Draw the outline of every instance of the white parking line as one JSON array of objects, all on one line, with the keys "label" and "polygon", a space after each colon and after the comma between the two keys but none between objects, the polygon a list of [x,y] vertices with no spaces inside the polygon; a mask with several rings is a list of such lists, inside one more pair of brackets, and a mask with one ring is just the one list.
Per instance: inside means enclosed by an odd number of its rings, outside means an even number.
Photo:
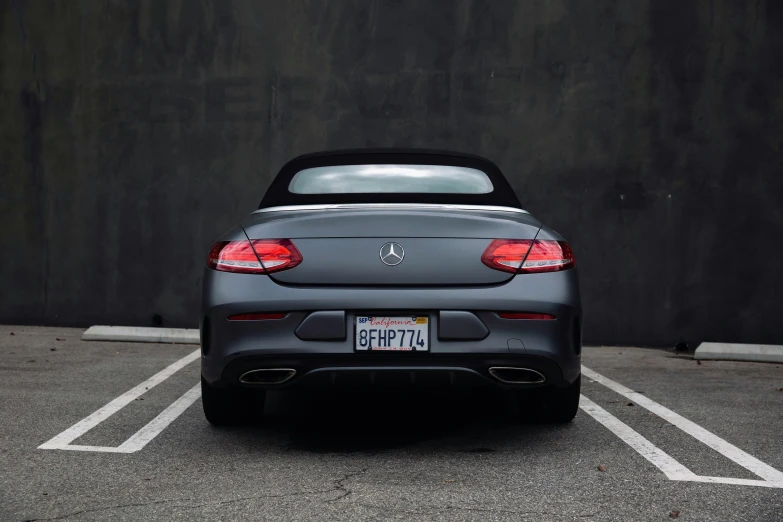
[{"label": "white parking line", "polygon": [[705,429],[645,396],[626,387],[582,365],[582,374],[603,385],[662,418],[716,451],[765,480],[744,479],[717,477],[707,477],[696,475],[635,431],[585,397],[581,397],[580,406],[583,410],[609,429],[644,457],[654,464],[672,480],[747,485],[783,488],[783,473],[768,465]]},{"label": "white parking line", "polygon": [[[151,438],[136,449],[121,449],[124,444],[116,448],[112,447],[69,445],[74,441],[145,393],[165,380],[188,364],[200,358],[200,350],[197,350],[170,365],[150,378],[121,395],[93,413],[38,447],[40,449],[53,449],[129,453],[142,448]],[[144,430],[157,421],[159,426],[161,414],[136,434],[140,436],[136,443],[141,443]],[[177,416],[173,416],[152,436],[154,437]],[[178,402],[186,399],[193,390],[189,390]],[[153,425],[146,433],[151,432],[156,429]],[[173,403],[164,413],[172,408]],[[181,414],[186,407],[176,415]],[[188,405],[192,404],[195,398]]]},{"label": "white parking line", "polygon": [[201,384],[199,383],[192,388],[168,407],[155,418],[151,421],[118,447],[119,450],[123,450],[129,452],[136,452],[143,448],[174,420],[179,416],[201,396]]},{"label": "white parking line", "polygon": [[657,467],[671,480],[682,480],[696,478],[695,474],[672,457],[654,445],[647,439],[589,399],[583,395],[580,398],[580,408],[611,431],[638,453]]},{"label": "white parking line", "polygon": [[[762,478],[762,480],[701,476],[697,475],[624,423],[583,395],[580,398],[580,408],[611,431],[638,453],[657,467],[671,480],[783,488],[783,473],[756,458],[660,404],[584,366],[581,371],[586,377],[607,387],[655,414]],[[43,444],[38,449],[120,453],[133,453],[141,450],[200,397],[200,383],[193,387],[118,447],[80,445],[70,444],[75,440],[184,367],[200,357],[199,349],[172,364]]]}]

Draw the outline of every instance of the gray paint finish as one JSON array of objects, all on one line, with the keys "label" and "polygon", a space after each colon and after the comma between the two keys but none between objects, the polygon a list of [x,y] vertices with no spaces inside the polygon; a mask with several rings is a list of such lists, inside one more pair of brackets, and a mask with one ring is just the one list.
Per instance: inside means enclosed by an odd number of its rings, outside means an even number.
[{"label": "gray paint finish", "polygon": [[345,311],[341,310],[329,310],[327,311],[318,311],[311,313],[304,318],[295,331],[296,336],[300,339],[305,340],[346,340],[346,318]]},{"label": "gray paint finish", "polygon": [[[269,277],[284,284],[339,285],[466,286],[473,285],[499,284],[511,279],[512,274],[487,268],[481,261],[481,255],[492,239],[444,238],[440,237],[418,238],[390,236],[376,238],[314,238],[292,239],[305,260],[293,270],[273,273]],[[394,266],[388,266],[381,261],[379,253],[381,246],[388,242],[394,242],[404,250],[404,261]]]},{"label": "gray paint finish", "polygon": [[401,205],[391,210],[354,208],[345,210],[326,210],[279,212],[257,212],[244,219],[241,224],[251,239],[281,237],[280,234],[288,234],[291,238],[308,237],[335,237],[335,230],[341,231],[341,237],[359,237],[374,238],[393,235],[415,238],[442,237],[481,238],[494,237],[505,237],[523,239],[533,238],[541,225],[540,221],[528,214],[493,211],[479,212],[429,209],[412,205]]},{"label": "gray paint finish", "polygon": [[[578,325],[581,312],[578,268],[548,273],[515,275],[505,284],[466,287],[382,286],[317,286],[283,285],[264,275],[223,272],[205,268],[202,301],[203,323],[210,326],[202,332],[204,346],[210,347],[201,359],[202,377],[210,384],[231,385],[239,364],[245,370],[274,367],[273,359],[285,358],[285,368],[300,368],[314,358],[321,358],[318,367],[326,367],[346,356],[355,357],[355,317],[364,314],[389,315],[408,314],[428,315],[430,323],[429,354],[408,354],[408,361],[419,360],[422,366],[436,367],[441,357],[456,357],[450,364],[439,364],[451,368],[475,371],[474,364],[484,373],[490,361],[507,355],[502,366],[509,366],[519,352],[511,350],[508,339],[524,339],[524,355],[540,358],[538,362],[548,367],[548,380],[563,379],[571,383],[580,373]],[[344,313],[346,329],[342,342],[317,334],[305,341],[294,333],[313,310]],[[494,311],[533,311],[557,316],[555,321],[518,321],[501,319]],[[229,315],[253,312],[289,312],[282,319],[261,321],[228,321]],[[375,352],[369,359],[381,361],[384,354]],[[475,335],[475,326],[476,322],[483,330],[483,335]],[[364,370],[373,364],[364,359],[361,365]],[[394,366],[379,361],[376,366]],[[344,239],[336,239],[336,250]],[[464,315],[474,315],[471,321]]]},{"label": "gray paint finish", "polygon": [[483,340],[490,333],[486,327],[476,315],[470,312],[457,310],[443,310],[439,312],[438,333],[439,340],[466,342],[465,341]]},{"label": "gray paint finish", "polygon": [[531,2],[502,0],[272,2],[236,1],[107,2],[15,0],[0,3],[0,246],[5,254],[0,267],[0,322],[72,325],[106,324],[196,326],[203,260],[212,241],[254,209],[278,168],[293,156],[315,150],[372,146],[413,146],[452,149],[488,156],[504,170],[525,208],[572,241],[581,271],[586,342],[668,344],[680,339],[783,344],[778,314],[783,282],[779,275],[783,189],[781,145],[783,141],[783,3],[774,0],[694,2],[668,0]]}]

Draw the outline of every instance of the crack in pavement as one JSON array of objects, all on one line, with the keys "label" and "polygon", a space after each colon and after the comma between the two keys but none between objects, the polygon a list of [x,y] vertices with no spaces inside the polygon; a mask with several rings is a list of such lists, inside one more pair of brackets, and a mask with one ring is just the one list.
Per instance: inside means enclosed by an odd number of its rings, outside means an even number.
[{"label": "crack in pavement", "polygon": [[62,520],[74,516],[86,513],[125,508],[128,507],[136,507],[159,504],[174,502],[184,500],[192,500],[189,498],[182,498],[180,499],[170,499],[147,502],[139,503],[126,504],[89,509],[85,509],[53,517],[45,518],[40,518],[26,519],[22,522],[35,522],[57,520]]},{"label": "crack in pavement", "polygon": [[352,478],[356,476],[361,475],[367,472],[368,468],[364,468],[358,471],[346,473],[343,477],[335,480],[334,485],[333,491],[339,491],[342,493],[340,495],[333,499],[325,501],[328,503],[333,503],[343,499],[347,497],[353,493],[353,491],[345,486],[345,482]]},{"label": "crack in pavement", "polygon": [[[342,490],[336,486],[328,489],[311,491],[300,491],[289,493],[261,495],[257,495],[226,500],[211,501],[193,505],[182,505],[181,508],[188,509],[195,509],[208,506],[216,506],[251,500],[269,498],[278,498],[315,495],[331,493]],[[122,504],[110,506],[106,506],[90,509],[85,509],[53,517],[45,518],[37,518],[27,519],[22,522],[42,522],[47,521],[62,520],[82,514],[120,509],[131,507],[140,507],[167,503],[197,500],[188,496],[183,498],[162,500],[138,503]]]},{"label": "crack in pavement", "polygon": [[598,512],[582,514],[573,514],[559,513],[544,511],[523,511],[487,508],[475,508],[451,505],[449,505],[444,508],[458,510],[476,512],[497,513],[518,515],[522,516],[533,515],[543,515],[563,517],[589,518],[595,516]]},{"label": "crack in pavement", "polygon": [[[347,480],[367,472],[367,467],[361,470],[347,473],[340,478],[334,480],[334,486],[328,489],[309,491],[298,491],[289,493],[247,496],[233,499],[205,502],[200,504],[179,506],[185,509],[197,509],[202,507],[224,505],[239,502],[252,500],[316,495],[340,492],[340,495],[325,502],[332,503],[351,495],[353,491],[344,486]],[[53,517],[27,519],[22,522],[41,522],[67,519],[67,518],[87,513],[106,511],[131,507],[140,507],[167,503],[191,501],[196,499],[188,497],[183,498],[159,500],[155,501],[114,505],[76,511]]]},{"label": "crack in pavement", "polygon": [[227,500],[207,502],[195,505],[182,506],[183,508],[190,509],[194,509],[207,506],[212,506],[225,505],[233,503],[251,500],[262,499],[280,498],[302,496],[306,496],[330,493],[337,491],[335,487],[323,490],[307,491],[299,491],[290,493],[261,495],[256,495]]},{"label": "crack in pavement", "polygon": [[586,518],[594,517],[597,513],[574,514],[560,513],[545,511],[523,511],[507,509],[493,508],[484,508],[449,505],[443,506],[437,505],[421,506],[426,509],[420,510],[409,510],[363,502],[356,504],[368,508],[386,512],[393,512],[409,514],[424,515],[435,513],[441,513],[447,510],[453,510],[486,513],[509,514],[519,516],[539,516],[543,515],[561,517]]}]

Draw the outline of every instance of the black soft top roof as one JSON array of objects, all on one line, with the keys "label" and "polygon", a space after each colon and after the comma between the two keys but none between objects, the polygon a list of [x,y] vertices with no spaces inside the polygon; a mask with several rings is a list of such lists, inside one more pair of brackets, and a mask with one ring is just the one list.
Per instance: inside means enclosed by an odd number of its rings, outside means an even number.
[{"label": "black soft top roof", "polygon": [[[284,165],[273,181],[261,202],[259,208],[289,205],[358,203],[424,203],[489,205],[521,208],[520,202],[498,167],[492,162],[479,156],[446,151],[418,149],[390,149],[358,149],[329,151],[306,154],[295,158]],[[299,194],[291,193],[288,188],[293,176],[301,170],[317,167],[341,165],[361,165],[364,164],[401,164],[458,166],[476,169],[485,172],[490,179],[494,188],[492,192],[485,194],[353,193],[349,194]]]}]

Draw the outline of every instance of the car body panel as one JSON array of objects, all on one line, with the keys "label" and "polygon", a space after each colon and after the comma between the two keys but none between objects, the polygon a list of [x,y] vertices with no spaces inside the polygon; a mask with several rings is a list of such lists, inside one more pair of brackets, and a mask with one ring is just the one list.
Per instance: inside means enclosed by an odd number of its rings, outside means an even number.
[{"label": "car body panel", "polygon": [[447,207],[410,204],[400,204],[393,207],[355,205],[350,208],[319,209],[319,208],[271,212],[255,212],[244,219],[240,224],[251,238],[346,237],[353,238],[395,236],[413,237],[516,238],[530,238],[542,226],[541,222],[528,213],[514,212],[451,209]]},{"label": "car body panel", "polygon": [[[290,238],[304,257],[302,263],[293,269],[270,274],[273,279],[284,284],[313,285],[377,285],[434,286],[498,284],[510,280],[512,274],[487,268],[481,261],[481,255],[493,238],[534,239],[541,225],[529,214],[434,209],[409,205],[393,210],[360,207],[342,210],[321,210],[280,213],[257,213],[242,222],[242,226],[249,239]],[[393,267],[379,261],[380,248],[388,242],[396,243],[403,251],[404,261]]]}]

